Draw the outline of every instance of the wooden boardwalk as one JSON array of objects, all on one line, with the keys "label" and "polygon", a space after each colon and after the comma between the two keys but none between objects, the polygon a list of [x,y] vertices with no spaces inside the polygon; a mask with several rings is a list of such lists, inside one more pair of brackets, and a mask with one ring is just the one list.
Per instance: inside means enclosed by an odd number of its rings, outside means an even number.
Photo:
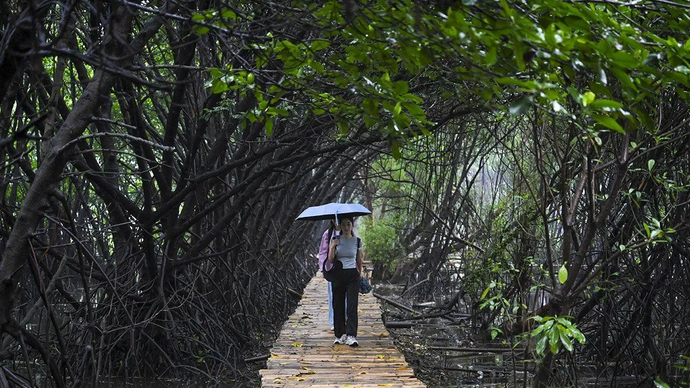
[{"label": "wooden boardwalk", "polygon": [[267,362],[267,368],[260,371],[262,378],[262,387],[349,387],[353,388],[386,387],[425,387],[425,385],[414,377],[413,371],[394,345],[383,325],[379,303],[371,293],[359,296],[359,325],[357,338],[361,346],[353,348],[346,345],[333,345],[334,335],[328,323],[328,308],[327,283],[318,272],[305,289],[302,299],[296,310],[285,323],[279,337],[271,350],[271,356]]}]

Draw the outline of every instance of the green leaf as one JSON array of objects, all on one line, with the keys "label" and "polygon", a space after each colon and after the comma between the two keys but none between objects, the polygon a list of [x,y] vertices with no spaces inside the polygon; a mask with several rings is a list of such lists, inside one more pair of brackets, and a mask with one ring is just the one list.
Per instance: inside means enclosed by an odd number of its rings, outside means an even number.
[{"label": "green leaf", "polygon": [[606,85],[608,84],[608,82],[605,70],[604,69],[600,67],[599,70],[599,82],[600,80],[601,84]]},{"label": "green leaf", "polygon": [[653,159],[649,159],[647,165],[648,163],[648,169],[650,172],[653,168],[655,164],[655,160]]},{"label": "green leaf", "polygon": [[570,333],[573,338],[582,344],[586,343],[586,339],[584,335],[579,329],[575,328],[573,329],[572,329]]},{"label": "green leaf", "polygon": [[634,91],[637,91],[637,88],[629,74],[628,74],[624,71],[618,68],[612,68],[611,71],[624,87],[628,88]]},{"label": "green leaf", "polygon": [[397,140],[393,139],[391,142],[391,150],[392,154],[395,159],[400,159],[401,157],[400,142]]},{"label": "green leaf", "polygon": [[226,8],[221,11],[221,14],[222,18],[226,19],[230,19],[234,20],[237,17],[234,11],[231,10]]},{"label": "green leaf", "polygon": [[594,101],[596,97],[594,93],[590,91],[588,91],[581,96],[582,103],[585,107],[589,105],[590,103]]},{"label": "green leaf", "polygon": [[566,267],[565,262],[560,268],[558,272],[558,278],[560,283],[563,284],[567,281],[568,277],[568,271]]},{"label": "green leaf", "polygon": [[537,91],[538,87],[537,83],[533,81],[524,81],[519,79],[508,77],[503,77],[495,79],[497,83],[507,85],[513,85],[518,86],[522,88],[526,91]]},{"label": "green leaf", "polygon": [[416,104],[405,102],[402,103],[402,104],[404,108],[408,110],[408,111],[414,118],[418,120],[422,120],[425,119],[425,113],[423,109]]},{"label": "green leaf", "polygon": [[349,124],[348,122],[343,120],[339,120],[337,123],[337,126],[339,130],[342,135],[346,135],[348,132],[349,128]]},{"label": "green leaf", "polygon": [[484,300],[488,294],[490,290],[492,287],[490,286],[486,288],[483,292],[480,299]]},{"label": "green leaf", "polygon": [[546,346],[548,341],[548,337],[546,336],[544,336],[537,342],[536,349],[537,354],[542,355],[544,354]]},{"label": "green leaf", "polygon": [[671,388],[671,386],[667,383],[657,378],[656,380],[655,378],[654,384],[656,388]]},{"label": "green leaf", "polygon": [[592,117],[596,122],[605,127],[613,130],[620,133],[624,134],[625,131],[612,117],[604,115],[597,115],[593,114]]},{"label": "green leaf", "polygon": [[485,63],[487,66],[491,66],[495,64],[497,59],[497,52],[495,47],[491,47],[486,51],[485,58]]},{"label": "green leaf", "polygon": [[555,326],[553,327],[552,327],[548,334],[550,349],[553,354],[557,354],[559,349],[559,331]]},{"label": "green leaf", "polygon": [[330,46],[330,42],[329,42],[325,40],[317,40],[313,42],[312,42],[310,47],[312,51],[319,51],[327,48]]},{"label": "green leaf", "polygon": [[635,56],[624,51],[619,51],[610,56],[610,57],[615,63],[618,66],[625,69],[632,69],[640,65],[640,60]]},{"label": "green leaf", "polygon": [[617,109],[622,108],[623,104],[619,102],[614,100],[604,99],[596,99],[596,100],[590,103],[589,106],[593,108],[600,109],[604,108]]},{"label": "green leaf", "polygon": [[520,98],[512,103],[509,108],[509,113],[515,116],[520,115],[528,111],[531,107],[533,103],[533,97],[525,95]]},{"label": "green leaf", "polygon": [[559,328],[560,336],[560,341],[561,343],[568,352],[572,352],[574,349],[573,343],[572,342],[568,335],[570,333],[566,333],[564,327],[562,331],[560,326]]},{"label": "green leaf", "polygon": [[198,35],[203,35],[207,34],[210,30],[210,28],[203,26],[199,26],[195,25],[192,29],[193,33],[197,34]]},{"label": "green leaf", "polygon": [[273,129],[273,125],[274,123],[271,117],[266,117],[265,128],[266,135],[270,137],[272,135]]},{"label": "green leaf", "polygon": [[228,90],[228,85],[224,82],[219,79],[214,79],[212,82],[211,89],[210,89],[213,94],[219,94]]},{"label": "green leaf", "polygon": [[405,81],[396,81],[393,85],[393,89],[397,95],[402,95],[406,94],[409,90],[409,86],[407,82]]}]

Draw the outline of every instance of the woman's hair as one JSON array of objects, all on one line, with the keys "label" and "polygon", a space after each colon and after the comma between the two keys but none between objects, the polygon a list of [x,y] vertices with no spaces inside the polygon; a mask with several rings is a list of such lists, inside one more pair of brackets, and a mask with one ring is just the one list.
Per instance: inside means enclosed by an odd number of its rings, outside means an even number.
[{"label": "woman's hair", "polygon": [[328,232],[328,241],[331,241],[331,237],[332,239],[336,226],[335,221],[336,220],[332,219],[329,221]]},{"label": "woman's hair", "polygon": [[340,223],[341,223],[345,220],[349,220],[354,226],[354,218],[350,216],[344,216],[339,218]]}]

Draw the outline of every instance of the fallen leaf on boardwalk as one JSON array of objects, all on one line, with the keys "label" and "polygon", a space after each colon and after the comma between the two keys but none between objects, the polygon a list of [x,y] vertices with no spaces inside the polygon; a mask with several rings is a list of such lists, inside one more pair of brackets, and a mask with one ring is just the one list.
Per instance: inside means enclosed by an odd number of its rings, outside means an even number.
[{"label": "fallen leaf on boardwalk", "polygon": [[291,346],[296,347],[302,347],[303,344],[299,342],[295,342],[291,344],[293,345]]},{"label": "fallen leaf on boardwalk", "polygon": [[362,375],[364,375],[368,373],[366,372],[360,372],[357,374]]},{"label": "fallen leaf on boardwalk", "polygon": [[378,384],[378,386],[393,386],[393,383],[389,383],[387,384]]},{"label": "fallen leaf on boardwalk", "polygon": [[279,378],[275,378],[277,379],[274,379],[273,383],[280,383],[284,382]]},{"label": "fallen leaf on boardwalk", "polygon": [[301,364],[306,365],[313,365],[313,364],[312,362],[302,361]]},{"label": "fallen leaf on boardwalk", "polygon": [[409,368],[407,367],[399,367],[395,370],[401,371],[405,370],[409,370]]},{"label": "fallen leaf on boardwalk", "polygon": [[380,354],[375,356],[379,359],[385,359],[386,357],[386,355]]}]

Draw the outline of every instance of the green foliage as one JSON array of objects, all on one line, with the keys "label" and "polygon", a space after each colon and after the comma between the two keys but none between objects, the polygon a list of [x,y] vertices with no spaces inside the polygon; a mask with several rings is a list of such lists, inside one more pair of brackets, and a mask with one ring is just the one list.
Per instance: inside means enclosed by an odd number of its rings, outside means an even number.
[{"label": "green foliage", "polygon": [[400,259],[404,258],[405,254],[405,250],[402,241],[401,225],[398,217],[391,215],[375,222],[370,218],[365,219],[364,226],[361,230],[362,238],[365,243],[366,256],[374,262],[381,264],[386,271],[393,272]]},{"label": "green foliage", "polygon": [[[293,90],[298,90],[314,116],[330,115],[344,133],[355,121],[383,133],[389,140],[395,156],[399,157],[400,140],[412,135],[427,134],[432,123],[426,117],[425,100],[431,97],[416,91],[408,76],[415,75],[432,80],[444,79],[449,86],[447,97],[478,102],[519,116],[535,108],[554,114],[577,125],[584,138],[590,138],[600,145],[602,132],[624,133],[637,129],[653,130],[654,122],[649,118],[660,88],[674,87],[684,99],[690,86],[690,42],[667,32],[670,24],[679,31],[690,29],[690,16],[672,7],[650,8],[618,5],[610,6],[548,0],[514,3],[506,2],[464,2],[462,6],[445,9],[425,8],[412,0],[386,1],[375,0],[363,1],[351,20],[345,21],[343,15],[347,13],[341,1],[332,0],[316,5],[310,2],[292,2],[293,8],[302,8],[311,22],[322,30],[313,39],[301,41],[278,38],[271,32],[246,45],[255,52],[255,69],[217,69],[211,72],[210,89],[215,93],[237,90],[253,93],[265,105],[246,117],[250,122],[264,122],[269,136],[276,117],[290,110]],[[192,18],[195,34],[207,34],[212,26],[225,32],[238,22],[237,14],[227,9],[196,12]],[[279,62],[283,77],[269,81],[258,74]],[[285,111],[269,111],[280,102]]]},{"label": "green foliage", "polygon": [[585,337],[575,324],[570,321],[570,317],[547,317],[535,316],[531,319],[540,324],[531,332],[532,337],[536,340],[536,346],[535,350],[539,358],[545,357],[547,344],[552,354],[558,354],[561,348],[565,348],[569,352],[573,352],[575,340],[583,345],[586,341]]}]

